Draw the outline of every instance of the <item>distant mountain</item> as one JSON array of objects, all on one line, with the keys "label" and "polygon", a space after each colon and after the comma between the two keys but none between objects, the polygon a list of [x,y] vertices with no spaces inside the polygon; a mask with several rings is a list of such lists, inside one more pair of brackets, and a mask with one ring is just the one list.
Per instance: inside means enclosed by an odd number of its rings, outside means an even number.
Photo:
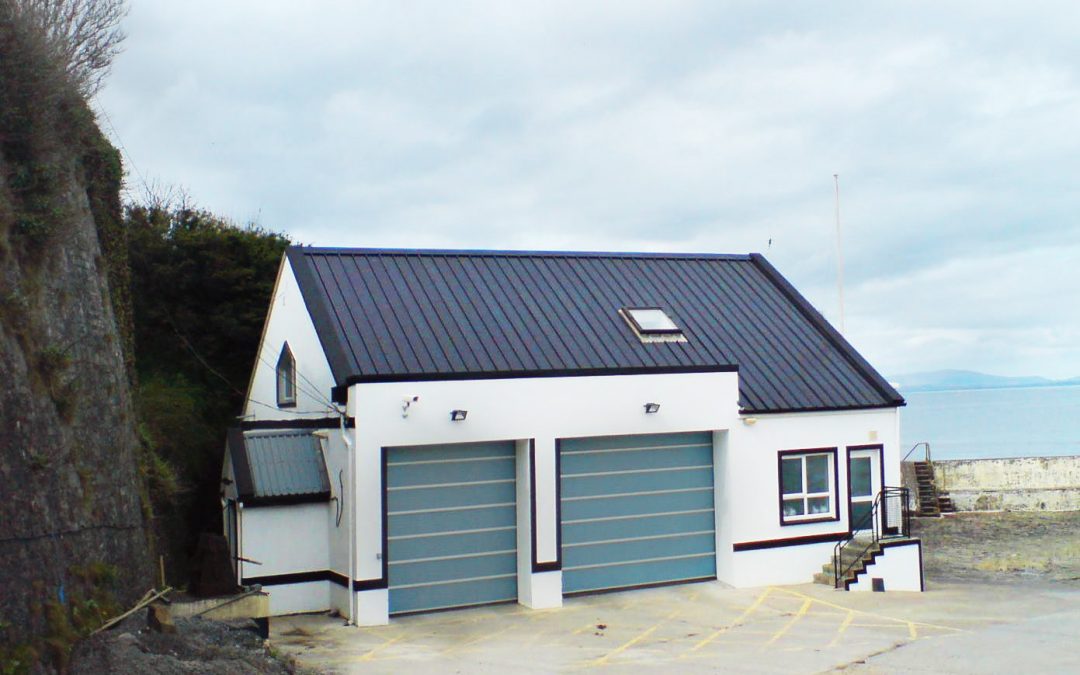
[{"label": "distant mountain", "polygon": [[959,389],[977,389],[1074,385],[1080,385],[1080,377],[1063,380],[1055,380],[1034,376],[1009,377],[992,375],[973,371],[961,370],[940,370],[936,371],[894,375],[888,379],[902,391],[929,391]]}]

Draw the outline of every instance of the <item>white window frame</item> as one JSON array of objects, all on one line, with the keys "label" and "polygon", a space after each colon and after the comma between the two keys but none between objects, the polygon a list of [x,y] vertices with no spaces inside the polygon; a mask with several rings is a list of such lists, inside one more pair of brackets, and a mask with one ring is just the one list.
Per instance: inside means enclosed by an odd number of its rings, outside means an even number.
[{"label": "white window frame", "polygon": [[[296,392],[297,364],[295,356],[286,341],[283,346],[275,370],[275,379],[277,402],[279,408],[295,407],[297,402]],[[283,365],[287,357],[291,367],[291,371],[288,378],[284,377],[284,370]]]},{"label": "white window frame", "polygon": [[[800,450],[789,450],[778,452],[778,472],[779,514],[781,526],[832,521],[838,521],[840,517],[837,486],[837,447]],[[808,492],[807,457],[822,456],[827,457],[827,472],[828,486],[825,492]],[[783,474],[784,461],[800,460],[802,475],[800,492],[784,493]],[[785,515],[783,503],[794,499],[802,499],[804,513],[800,515]],[[809,500],[823,497],[828,498],[829,508],[827,512],[809,513]]]}]

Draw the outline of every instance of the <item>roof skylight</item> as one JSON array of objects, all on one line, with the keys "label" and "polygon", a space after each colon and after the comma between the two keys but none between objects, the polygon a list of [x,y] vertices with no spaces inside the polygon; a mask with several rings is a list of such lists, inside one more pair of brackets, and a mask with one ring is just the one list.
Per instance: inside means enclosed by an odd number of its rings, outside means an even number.
[{"label": "roof skylight", "polygon": [[646,335],[660,335],[681,333],[681,329],[675,323],[662,309],[654,307],[642,308],[628,308],[624,310],[639,334]]}]

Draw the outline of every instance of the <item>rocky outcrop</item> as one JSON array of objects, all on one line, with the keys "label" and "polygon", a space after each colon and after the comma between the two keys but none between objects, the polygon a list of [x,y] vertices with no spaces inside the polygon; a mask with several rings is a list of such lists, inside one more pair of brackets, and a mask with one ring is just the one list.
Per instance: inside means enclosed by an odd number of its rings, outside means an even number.
[{"label": "rocky outcrop", "polygon": [[153,584],[147,531],[147,499],[139,466],[139,448],[122,336],[113,307],[108,269],[116,248],[104,255],[98,232],[113,237],[120,180],[118,157],[100,134],[86,105],[14,36],[0,29],[0,383],[0,606],[0,649],[30,644],[63,651],[65,642],[101,615],[137,599]]}]

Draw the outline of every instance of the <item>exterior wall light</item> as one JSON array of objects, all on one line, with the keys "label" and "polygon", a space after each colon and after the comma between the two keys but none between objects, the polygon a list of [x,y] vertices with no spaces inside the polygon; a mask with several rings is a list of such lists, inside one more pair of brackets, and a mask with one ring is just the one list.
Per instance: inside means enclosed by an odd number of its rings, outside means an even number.
[{"label": "exterior wall light", "polygon": [[468,410],[456,409],[450,412],[450,417],[451,421],[463,421],[467,418]]},{"label": "exterior wall light", "polygon": [[759,420],[755,417],[746,417],[742,419],[744,425],[751,426],[755,425]]},{"label": "exterior wall light", "polygon": [[644,404],[644,412],[647,414],[653,414],[658,412],[660,408],[660,404],[651,402]]}]

